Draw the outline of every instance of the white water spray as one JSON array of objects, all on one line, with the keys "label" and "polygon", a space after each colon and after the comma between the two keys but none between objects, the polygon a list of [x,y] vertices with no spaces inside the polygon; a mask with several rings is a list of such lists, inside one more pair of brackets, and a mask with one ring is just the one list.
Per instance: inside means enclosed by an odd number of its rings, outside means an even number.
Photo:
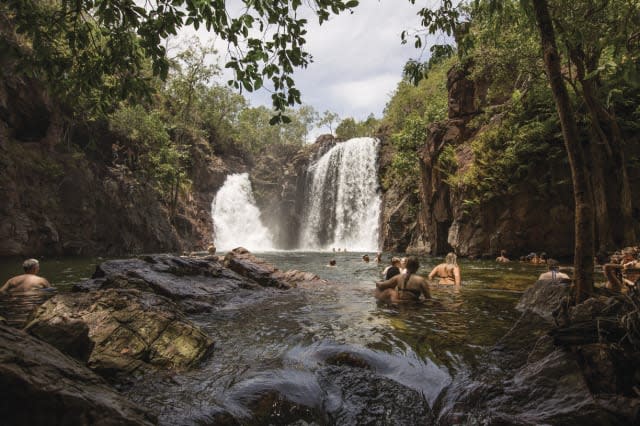
[{"label": "white water spray", "polygon": [[251,251],[264,251],[273,250],[272,238],[268,230],[260,220],[260,212],[255,203],[248,173],[228,175],[223,185],[216,195],[212,203],[212,215],[215,232],[215,244],[218,250],[226,251],[241,246]]},{"label": "white water spray", "polygon": [[379,142],[372,138],[355,138],[343,143],[338,144],[330,150],[313,165],[309,169],[310,179],[308,183],[301,229],[300,248],[317,249],[345,248],[351,251],[377,251],[379,220],[381,205],[381,199],[378,193],[378,185],[376,163]]}]

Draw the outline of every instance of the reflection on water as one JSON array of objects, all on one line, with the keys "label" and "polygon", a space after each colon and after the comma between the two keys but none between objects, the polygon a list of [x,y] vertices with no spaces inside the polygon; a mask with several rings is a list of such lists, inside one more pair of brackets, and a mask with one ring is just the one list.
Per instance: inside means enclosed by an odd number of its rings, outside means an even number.
[{"label": "reflection on water", "polygon": [[40,305],[53,296],[57,291],[53,288],[47,288],[34,290],[27,292],[7,294],[0,294],[0,316],[4,317],[9,325],[20,328],[26,324],[32,314]]},{"label": "reflection on water", "polygon": [[[518,316],[514,307],[523,290],[533,283],[543,268],[515,263],[504,265],[481,261],[461,261],[463,287],[458,292],[447,286],[433,286],[433,300],[417,305],[396,307],[377,303],[373,297],[374,281],[379,279],[386,264],[362,263],[361,253],[327,253],[275,252],[258,254],[283,269],[297,269],[313,272],[330,281],[325,285],[282,292],[266,290],[267,296],[230,304],[217,312],[192,318],[217,341],[213,357],[198,369],[172,376],[170,380],[146,379],[126,391],[133,399],[159,410],[161,422],[167,424],[180,423],[181,419],[204,416],[216,407],[240,416],[247,415],[247,405],[253,396],[275,391],[292,401],[310,407],[325,407],[335,403],[321,385],[320,377],[328,359],[345,352],[364,360],[377,375],[390,379],[421,393],[431,405],[454,375],[476,369],[483,350],[492,345],[508,330]],[[422,258],[420,273],[425,276],[441,259]],[[334,268],[326,266],[331,258],[336,258],[338,266]]]},{"label": "reflection on water", "polygon": [[[313,272],[330,281],[325,285],[281,291],[266,289],[239,300],[235,300],[214,312],[190,318],[214,338],[216,344],[213,356],[200,367],[190,371],[145,378],[124,390],[131,398],[158,412],[162,424],[210,422],[216,412],[225,411],[239,417],[248,416],[248,407],[255,396],[276,391],[288,400],[312,408],[334,406],[340,403],[339,397],[324,388],[323,369],[331,358],[343,353],[352,354],[365,362],[375,374],[403,385],[422,394],[430,406],[454,375],[472,372],[481,367],[478,363],[484,349],[494,344],[515,321],[518,315],[514,307],[524,289],[535,281],[543,267],[515,263],[501,264],[485,261],[461,261],[462,287],[458,292],[448,286],[432,286],[433,299],[422,304],[407,306],[390,306],[377,303],[373,297],[374,281],[379,280],[386,264],[364,263],[361,259],[362,253],[273,252],[257,254],[283,269],[296,269]],[[91,275],[95,266],[95,259],[76,260],[69,263],[61,261],[42,262],[42,274],[64,291],[72,282]],[[420,258],[422,266],[419,273],[425,276],[442,259]],[[331,258],[336,258],[337,267],[326,266]],[[21,272],[6,273],[6,279]]]}]

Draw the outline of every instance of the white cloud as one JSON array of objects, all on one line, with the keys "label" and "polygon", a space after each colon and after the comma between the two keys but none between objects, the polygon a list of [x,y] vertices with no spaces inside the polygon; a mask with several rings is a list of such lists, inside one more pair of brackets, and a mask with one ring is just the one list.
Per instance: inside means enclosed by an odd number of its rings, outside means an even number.
[{"label": "white cloud", "polygon": [[345,114],[343,118],[350,116],[360,120],[365,118],[370,113],[381,112],[377,110],[380,106],[385,104],[388,99],[388,95],[394,90],[398,82],[399,78],[398,74],[383,74],[379,75],[374,75],[369,78],[346,82],[338,82],[329,86],[328,91],[331,101],[338,105],[341,105]]},{"label": "white cloud", "polygon": [[[423,5],[413,5],[407,0],[362,0],[352,14],[346,13],[331,18],[320,26],[315,15],[309,11],[305,12],[308,18],[306,50],[313,56],[313,62],[306,69],[296,70],[293,77],[302,94],[302,102],[310,105],[320,112],[327,110],[338,113],[342,118],[364,119],[371,113],[380,117],[386,103],[401,77],[402,68],[408,59],[419,57],[423,52],[414,48],[412,39],[405,46],[401,44],[400,35],[403,30],[413,30],[419,26],[419,19],[415,14]],[[261,90],[255,93],[243,93],[254,105],[271,106],[270,91]],[[221,53],[226,52],[226,45],[218,38],[216,45]],[[220,80],[225,81],[232,77],[228,69]],[[200,38],[214,38],[199,31]]]}]

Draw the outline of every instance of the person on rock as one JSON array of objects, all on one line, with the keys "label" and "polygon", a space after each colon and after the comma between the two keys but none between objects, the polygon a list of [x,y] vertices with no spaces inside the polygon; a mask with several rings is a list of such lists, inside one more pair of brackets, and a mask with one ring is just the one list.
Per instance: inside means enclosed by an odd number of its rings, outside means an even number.
[{"label": "person on rock", "polygon": [[560,282],[567,283],[571,281],[570,277],[566,274],[559,271],[559,263],[554,259],[549,259],[547,263],[548,265],[548,271],[543,273],[539,276],[538,280],[549,280],[555,282]]},{"label": "person on rock", "polygon": [[461,277],[460,268],[457,262],[457,256],[452,251],[445,256],[445,262],[440,264],[433,268],[429,275],[429,281],[437,277],[439,280],[438,284],[454,285],[458,288],[461,284]]},{"label": "person on rock", "polygon": [[400,259],[396,257],[392,257],[391,261],[391,265],[384,269],[382,273],[385,281],[388,280],[401,273],[399,268],[400,264]]},{"label": "person on rock", "polygon": [[23,263],[24,274],[10,278],[0,289],[0,294],[5,293],[23,293],[39,289],[51,287],[50,283],[44,278],[37,275],[40,269],[39,266],[39,261],[35,259],[26,259]]},{"label": "person on rock", "polygon": [[377,252],[376,257],[375,259],[376,263],[381,263],[382,261],[382,254],[381,252]]},{"label": "person on rock", "polygon": [[393,303],[414,302],[419,301],[421,294],[426,300],[431,298],[429,287],[427,281],[422,277],[416,274],[420,265],[416,257],[408,257],[406,265],[406,273],[396,275],[386,281],[376,282],[375,298],[381,301]]},{"label": "person on rock", "polygon": [[506,257],[506,250],[501,250],[500,252],[500,256],[496,258],[496,262],[501,263],[505,263],[510,262],[510,259]]}]

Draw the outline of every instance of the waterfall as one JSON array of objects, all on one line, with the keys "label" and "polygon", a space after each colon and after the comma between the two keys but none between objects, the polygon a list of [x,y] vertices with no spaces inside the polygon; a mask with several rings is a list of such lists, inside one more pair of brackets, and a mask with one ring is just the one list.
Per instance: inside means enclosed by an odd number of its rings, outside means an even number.
[{"label": "waterfall", "polygon": [[325,154],[309,168],[309,172],[301,228],[300,247],[307,249],[323,249],[340,248],[352,251],[376,251],[378,246],[378,233],[381,204],[378,188],[376,161],[379,142],[372,138],[355,138],[343,143],[339,143]]},{"label": "waterfall", "polygon": [[248,173],[228,175],[223,185],[217,193],[212,203],[212,215],[215,232],[215,245],[220,250],[229,250],[241,246],[251,251],[260,251],[273,250],[272,238],[268,230],[260,220],[260,212],[255,203]]}]

